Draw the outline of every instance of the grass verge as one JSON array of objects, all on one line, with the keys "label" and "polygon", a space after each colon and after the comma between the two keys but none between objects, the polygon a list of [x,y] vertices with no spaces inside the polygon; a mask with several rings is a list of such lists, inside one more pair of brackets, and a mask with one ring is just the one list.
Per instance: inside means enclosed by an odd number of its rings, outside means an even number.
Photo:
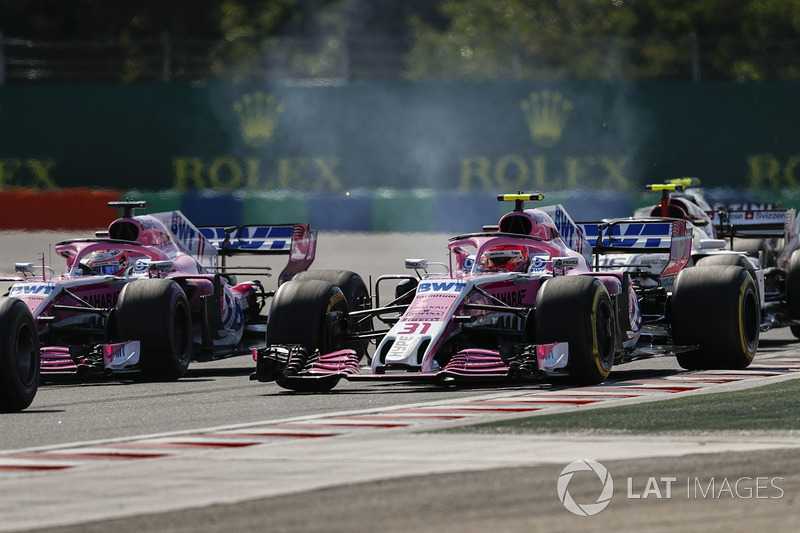
[{"label": "grass verge", "polygon": [[613,407],[588,409],[572,412],[518,418],[506,421],[478,424],[441,430],[450,433],[514,434],[574,432],[597,433],[652,433],[767,432],[794,433],[800,431],[800,379],[792,379],[769,385],[736,391],[695,395],[659,401]]}]

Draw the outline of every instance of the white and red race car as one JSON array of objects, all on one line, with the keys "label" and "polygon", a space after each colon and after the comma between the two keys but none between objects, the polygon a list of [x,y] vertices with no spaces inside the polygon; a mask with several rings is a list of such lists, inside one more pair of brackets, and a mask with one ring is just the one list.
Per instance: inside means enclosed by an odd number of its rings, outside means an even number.
[{"label": "white and red race car", "polygon": [[774,206],[740,204],[734,205],[716,206],[709,214],[719,238],[728,240],[728,247],[752,257],[762,265],[764,278],[763,295],[762,330],[789,326],[794,336],[800,338],[800,221],[794,209],[784,209]]},{"label": "white and red race car", "polygon": [[[4,279],[15,282],[0,300],[0,347],[4,377],[11,386],[0,395],[0,407],[18,411],[30,404],[37,385],[39,367],[42,375],[138,372],[157,380],[173,380],[184,376],[191,360],[207,360],[247,353],[264,342],[266,319],[260,312],[274,291],[266,291],[259,280],[236,283],[237,269],[225,266],[226,257],[238,254],[287,254],[289,262],[278,277],[279,285],[308,268],[315,256],[317,234],[305,224],[266,226],[196,227],[179,211],[134,216],[134,209],[147,207],[147,202],[111,202],[108,207],[124,209],[123,216],[92,238],[67,240],[56,244],[55,253],[66,260],[66,268],[58,273],[44,262],[16,263],[17,277]],[[270,267],[246,267],[253,276],[270,276]]]},{"label": "white and red race car", "polygon": [[[795,336],[800,337],[800,222],[794,209],[783,209],[767,205],[743,204],[716,205],[712,208],[693,187],[700,183],[696,178],[679,178],[664,183],[647,185],[648,190],[661,192],[660,203],[636,211],[634,218],[638,220],[656,220],[664,217],[684,220],[693,235],[691,259],[687,266],[735,265],[744,268],[749,272],[755,283],[760,309],[760,331],[789,326]],[[628,271],[640,286],[656,285],[655,275],[662,270],[668,259],[668,254],[641,250],[634,253],[620,254],[605,254],[599,259],[602,265]],[[597,222],[580,225],[590,238],[596,237]]]}]

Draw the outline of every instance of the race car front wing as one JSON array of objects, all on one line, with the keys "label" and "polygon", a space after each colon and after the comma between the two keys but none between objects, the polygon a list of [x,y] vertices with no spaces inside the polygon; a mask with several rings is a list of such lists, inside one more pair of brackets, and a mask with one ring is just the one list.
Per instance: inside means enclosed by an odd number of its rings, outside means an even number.
[{"label": "race car front wing", "polygon": [[46,346],[41,348],[41,371],[43,375],[69,375],[93,373],[120,373],[136,371],[141,352],[141,345],[139,340],[105,344],[82,344],[66,346]]},{"label": "race car front wing", "polygon": [[252,350],[257,369],[249,379],[264,382],[274,381],[284,388],[295,390],[326,390],[331,388],[341,379],[352,381],[418,381],[440,383],[454,381],[497,381],[540,380],[549,376],[564,375],[567,366],[569,353],[567,342],[535,345],[521,345],[509,356],[497,350],[471,348],[457,352],[442,369],[432,373],[423,373],[407,368],[399,372],[373,373],[361,369],[357,352],[351,349],[340,350],[324,354],[317,352],[309,354],[305,347],[298,345],[286,346],[280,345]]}]

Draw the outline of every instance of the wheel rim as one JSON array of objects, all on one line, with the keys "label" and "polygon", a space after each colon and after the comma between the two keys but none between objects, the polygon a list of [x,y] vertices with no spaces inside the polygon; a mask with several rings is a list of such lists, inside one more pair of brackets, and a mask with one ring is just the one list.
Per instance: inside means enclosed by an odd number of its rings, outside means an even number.
[{"label": "wheel rim", "polygon": [[747,292],[745,296],[743,304],[744,307],[742,315],[743,323],[743,338],[745,342],[745,347],[750,354],[755,351],[758,338],[758,334],[760,330],[759,317],[759,311],[755,297],[752,292]]},{"label": "wheel rim", "polygon": [[22,325],[18,331],[15,348],[16,352],[17,369],[23,382],[27,384],[33,381],[37,369],[36,358],[36,341],[32,331],[26,325]]},{"label": "wheel rim", "polygon": [[[340,323],[336,323],[342,319],[338,319],[329,325],[325,319],[325,326],[322,330],[322,341],[318,349],[322,352],[329,352],[335,350],[342,349],[345,345],[345,334]],[[344,316],[347,316],[347,306],[343,303],[337,303],[325,316],[333,316],[332,313],[340,313]]]}]

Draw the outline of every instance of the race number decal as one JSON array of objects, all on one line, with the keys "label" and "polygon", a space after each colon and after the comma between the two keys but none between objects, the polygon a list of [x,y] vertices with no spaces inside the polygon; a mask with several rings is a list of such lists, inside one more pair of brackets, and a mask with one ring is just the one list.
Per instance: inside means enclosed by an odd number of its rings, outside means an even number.
[{"label": "race number decal", "polygon": [[405,322],[402,327],[404,328],[398,334],[405,335],[411,335],[415,334],[424,335],[427,333],[430,328],[431,324],[423,322]]}]

